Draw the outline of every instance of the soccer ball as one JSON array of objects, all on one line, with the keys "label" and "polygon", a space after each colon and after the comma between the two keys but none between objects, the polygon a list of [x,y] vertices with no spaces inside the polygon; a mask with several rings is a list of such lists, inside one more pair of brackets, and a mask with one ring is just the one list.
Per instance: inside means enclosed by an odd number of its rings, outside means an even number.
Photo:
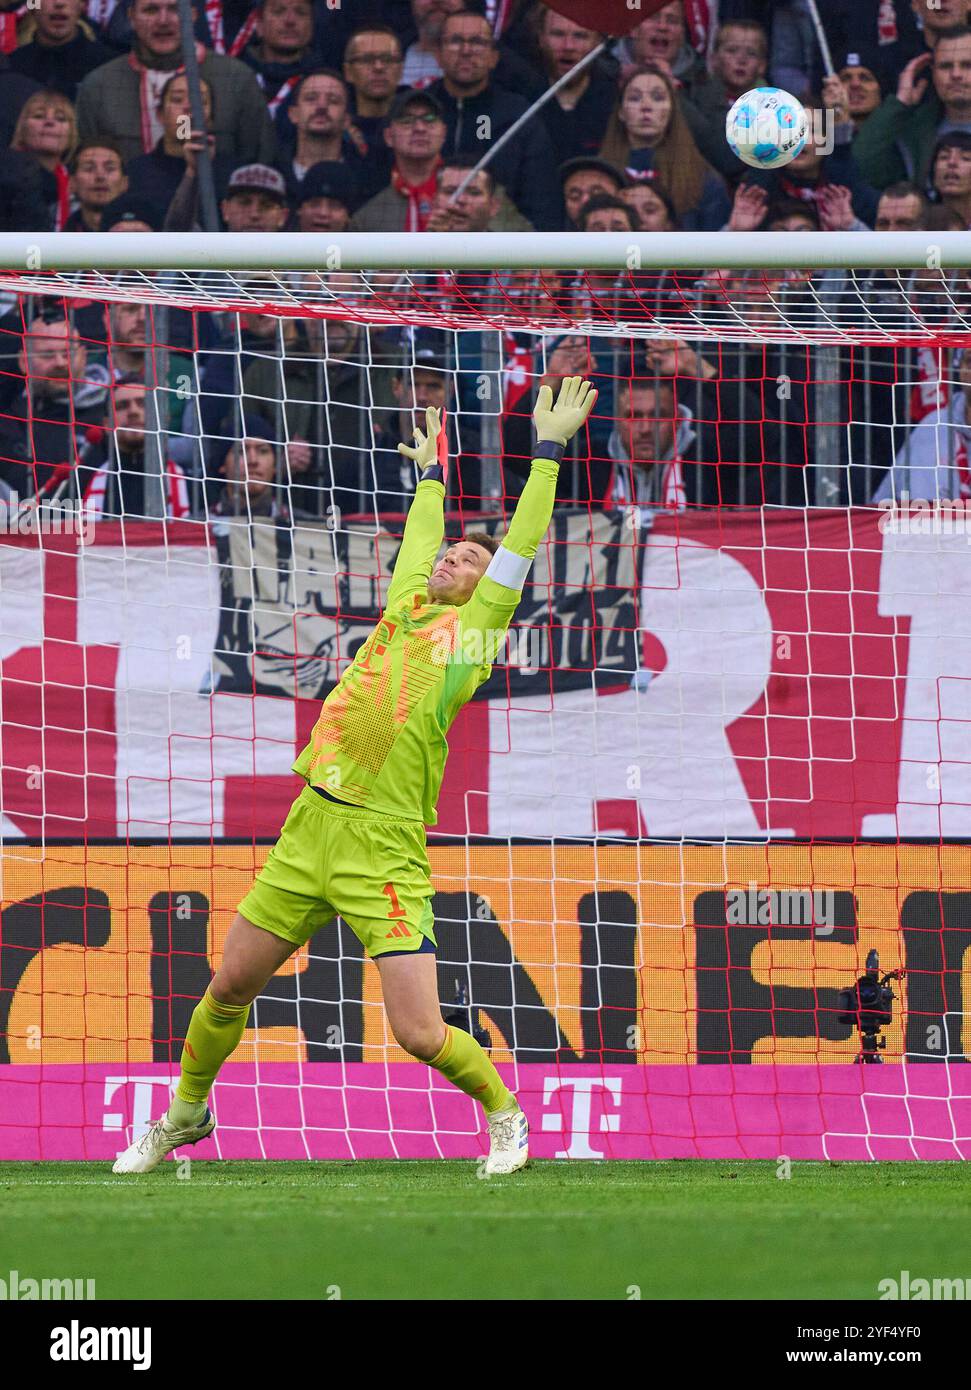
[{"label": "soccer ball", "polygon": [[809,118],[803,105],[789,93],[776,87],[760,87],[745,93],[733,105],[726,118],[726,135],[730,148],[745,163],[754,168],[772,169],[786,166],[803,150],[809,134]]}]

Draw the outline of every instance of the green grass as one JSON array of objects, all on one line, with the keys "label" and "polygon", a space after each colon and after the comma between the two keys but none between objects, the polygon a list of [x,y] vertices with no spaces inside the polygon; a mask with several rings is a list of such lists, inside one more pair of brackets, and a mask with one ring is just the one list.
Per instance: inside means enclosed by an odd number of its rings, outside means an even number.
[{"label": "green grass", "polygon": [[113,1178],[106,1163],[0,1163],[0,1276],[96,1278],[98,1298],[327,1298],[335,1285],[344,1299],[420,1298],[625,1299],[632,1284],[647,1298],[875,1298],[878,1281],[908,1268],[912,1277],[971,1277],[971,1178],[964,1163],[794,1163],[790,1180],[777,1179],[774,1162],[533,1163],[523,1173],[504,1179],[479,1180],[472,1162],[196,1162],[183,1180],[171,1162],[144,1178]]}]

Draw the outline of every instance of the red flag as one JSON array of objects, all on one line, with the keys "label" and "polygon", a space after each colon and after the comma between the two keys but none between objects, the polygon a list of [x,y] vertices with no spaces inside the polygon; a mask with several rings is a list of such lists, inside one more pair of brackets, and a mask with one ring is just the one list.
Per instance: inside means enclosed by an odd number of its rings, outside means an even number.
[{"label": "red flag", "polygon": [[547,0],[547,6],[580,26],[616,37],[623,37],[634,29],[644,20],[662,8],[670,0],[643,0],[634,8],[629,7],[628,0]]}]

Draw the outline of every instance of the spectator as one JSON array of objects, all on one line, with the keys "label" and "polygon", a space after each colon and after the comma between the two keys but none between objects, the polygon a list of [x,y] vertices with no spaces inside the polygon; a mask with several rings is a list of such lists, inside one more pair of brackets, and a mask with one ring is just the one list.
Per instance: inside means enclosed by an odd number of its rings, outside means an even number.
[{"label": "spectator", "polygon": [[229,178],[225,194],[220,204],[220,210],[227,230],[232,232],[255,231],[278,231],[286,227],[290,214],[289,202],[285,180],[278,170],[262,164],[248,164],[236,169]]},{"label": "spectator", "polygon": [[114,50],[93,37],[91,30],[81,19],[85,0],[39,0],[34,8],[35,26],[32,39],[14,50],[10,58],[10,69],[36,81],[46,88],[60,91],[73,102],[76,97],[78,85],[87,74],[117,56]]},{"label": "spectator", "polygon": [[599,157],[582,156],[567,161],[559,167],[563,201],[566,213],[568,230],[576,227],[579,211],[587,199],[596,195],[619,196],[626,183],[626,178],[619,170]]},{"label": "spectator", "polygon": [[[692,413],[686,404],[677,404],[675,389],[670,381],[656,381],[651,378],[623,378],[618,385],[616,410],[617,420],[609,438],[607,454],[613,462],[601,502],[609,507],[633,504],[646,509],[649,515],[658,510],[683,511],[688,500],[684,456],[696,438]],[[694,502],[702,500],[694,495],[690,500]]]},{"label": "spectator", "polygon": [[[615,100],[616,78],[614,65],[598,57],[542,107],[541,117],[547,129],[552,147],[560,160],[596,155],[603,140]],[[548,86],[557,82],[583,58],[601,43],[603,36],[595,30],[584,27],[542,5],[538,15],[538,42]]]},{"label": "spectator", "polygon": [[399,94],[391,108],[384,136],[394,160],[390,184],[361,207],[351,220],[351,229],[357,231],[426,231],[433,202],[437,193],[437,173],[446,136],[445,118],[441,105],[429,89]]},{"label": "spectator", "polygon": [[[119,300],[106,304],[107,340],[104,349],[91,349],[88,354],[89,367],[100,366],[109,382],[136,381],[151,387],[157,383],[172,394],[171,406],[174,417],[176,401],[184,401],[194,384],[194,364],[191,356],[170,350],[168,343],[156,336],[155,311],[141,301]],[[157,369],[164,362],[166,369],[165,382],[159,381]]]},{"label": "spectator", "polygon": [[[155,452],[162,444],[162,437],[146,423],[146,388],[143,380],[133,376],[120,378],[115,384],[106,403],[102,429],[88,431],[87,442],[78,460],[77,487],[85,514],[92,519],[143,519],[161,516],[175,519],[187,517],[190,509],[187,477],[178,464],[167,458],[163,486]],[[155,489],[149,483],[154,467]]]},{"label": "spectator", "polygon": [[5,403],[0,420],[0,477],[21,499],[34,496],[51,482],[57,464],[75,464],[78,440],[85,426],[99,422],[103,414],[107,380],[103,370],[87,370],[86,351],[75,328],[61,315],[40,315],[32,320],[26,332],[16,362],[21,385],[17,393]]},{"label": "spectator", "polygon": [[971,471],[969,467],[969,445],[971,441],[971,413],[968,408],[971,391],[971,353],[966,349],[956,354],[955,366],[961,390],[950,391],[948,400],[925,416],[908,435],[891,468],[884,476],[873,495],[873,503],[884,503],[890,500],[933,501],[971,497]]},{"label": "spectator", "polygon": [[942,205],[960,218],[962,228],[967,229],[971,224],[971,132],[954,131],[943,136],[938,142],[931,160],[931,183],[933,191]]},{"label": "spectator", "polygon": [[231,443],[217,469],[226,481],[221,495],[212,510],[213,515],[286,522],[290,518],[290,510],[285,500],[290,489],[278,483],[278,451],[272,427],[265,418],[255,413],[247,413],[241,424],[243,437],[238,443]]},{"label": "spectator", "polygon": [[296,197],[297,230],[312,232],[342,232],[348,229],[351,216],[357,204],[354,180],[346,165],[331,161],[324,161],[310,167],[301,182]]},{"label": "spectator", "polygon": [[881,76],[883,70],[877,54],[867,55],[849,52],[833,77],[824,78],[823,93],[826,106],[833,110],[837,126],[851,123],[855,136],[865,120],[880,106],[884,94]]},{"label": "spectator", "polygon": [[689,41],[683,0],[672,0],[643,21],[631,33],[621,48],[626,63],[637,67],[653,65],[663,67],[671,79],[690,89],[704,74],[704,63]]},{"label": "spectator", "polygon": [[461,231],[532,230],[530,224],[517,212],[493,177],[490,165],[478,171],[456,199],[455,195],[477,161],[473,155],[453,155],[443,160],[437,172],[437,188],[429,216],[427,231]]},{"label": "spectator", "polygon": [[313,49],[314,21],[312,0],[263,0],[255,8],[254,37],[240,54],[241,60],[255,71],[272,118],[289,97],[300,75],[319,66],[321,58]]},{"label": "spectator", "polygon": [[157,208],[154,202],[125,193],[105,206],[102,216],[102,230],[109,232],[138,232],[159,231],[161,226]]},{"label": "spectator", "polygon": [[700,151],[708,163],[725,177],[734,181],[739,175],[739,165],[724,137],[726,114],[738,97],[755,87],[765,85],[769,47],[768,35],[762,25],[753,20],[733,20],[723,23],[718,31],[709,63],[709,72],[698,79],[691,89],[690,99],[685,92],[679,98],[682,111]]},{"label": "spectator", "polygon": [[703,160],[678,103],[672,81],[661,67],[645,66],[631,71],[621,85],[618,99],[601,153],[602,157],[621,168],[637,170],[654,169],[669,193],[684,230],[713,230],[723,225],[729,213],[730,207],[723,180]]},{"label": "spectator", "polygon": [[397,364],[391,373],[391,390],[395,406],[387,420],[375,430],[374,465],[375,511],[407,511],[408,499],[414,494],[417,478],[414,464],[397,453],[398,441],[411,441],[416,427],[425,428],[425,411],[429,406],[440,410],[450,406],[450,380],[440,356],[432,347],[416,346],[408,365]]},{"label": "spectator", "polygon": [[41,91],[29,97],[22,109],[15,128],[10,148],[28,155],[41,169],[41,186],[48,209],[48,226],[57,231],[65,229],[70,213],[70,174],[68,168],[78,144],[77,128],[73,106],[68,98],[56,91]]},{"label": "spectator", "polygon": [[[132,0],[130,16],[134,36],[133,51],[92,71],[80,85],[78,95],[78,122],[84,140],[108,136],[117,143],[126,162],[153,149],[164,132],[157,100],[173,71],[180,67],[181,49],[178,0]],[[240,161],[272,162],[277,148],[273,128],[256,75],[237,59],[208,51],[200,61],[200,75],[209,83],[212,100],[216,153]]]},{"label": "spectator", "polygon": [[65,224],[64,231],[97,231],[102,229],[103,211],[108,204],[128,190],[128,180],[123,168],[120,152],[111,145],[96,143],[82,143],[76,151],[72,165],[70,191],[78,205]]},{"label": "spectator", "polygon": [[370,148],[376,151],[386,148],[383,141],[383,128],[402,79],[403,57],[400,39],[392,28],[374,22],[358,29],[350,36],[343,58],[343,75],[353,94],[352,118],[354,126],[360,131]]},{"label": "spectator", "polygon": [[[529,107],[528,100],[497,86],[492,78],[499,55],[489,22],[483,15],[460,11],[445,18],[438,47],[444,76],[428,88],[443,107],[447,127],[446,152],[483,155]],[[495,178],[501,183],[522,215],[538,230],[552,230],[560,225],[555,176],[555,157],[542,121],[530,120],[496,156],[490,166]]]},{"label": "spectator", "polygon": [[440,60],[439,44],[445,19],[450,15],[460,13],[465,7],[465,0],[411,0],[412,19],[417,30],[417,38],[406,50],[401,81],[407,87],[423,86],[441,77],[442,71]]},{"label": "spectator", "polygon": [[[194,151],[201,142],[201,132],[191,130],[191,109],[188,80],[184,72],[177,72],[168,78],[160,94],[159,105],[163,133],[155,147],[150,153],[137,156],[128,163],[127,170],[130,192],[156,205],[159,223],[164,222],[174,199],[188,173],[194,186],[195,164],[187,159],[187,150],[191,144]],[[213,157],[213,171],[217,184],[224,184],[234,161],[214,154],[214,140],[210,140],[210,152]],[[206,127],[211,130],[213,114],[211,89],[207,81],[201,79],[200,90]]]},{"label": "spectator", "polygon": [[341,162],[347,164],[353,175],[358,195],[362,201],[374,194],[387,182],[389,162],[386,156],[372,150],[351,124],[349,112],[349,89],[340,74],[325,67],[306,74],[298,82],[285,118],[296,138],[295,151],[287,166],[288,181],[294,193],[308,169],[314,164],[322,162]]},{"label": "spectator", "polygon": [[937,31],[933,52],[918,56],[903,69],[895,95],[889,96],[860,127],[856,140],[856,155],[864,177],[878,190],[906,178],[924,186],[938,137],[953,130],[971,130],[971,28],[963,26]]},{"label": "spectator", "polygon": [[876,231],[908,231],[919,230],[925,227],[929,206],[927,198],[915,184],[903,182],[886,188],[879,200],[874,225]]},{"label": "spectator", "polygon": [[[618,383],[615,425],[608,442],[607,455],[613,463],[602,500],[605,506],[638,506],[643,520],[660,511],[684,511],[686,506],[759,504],[772,499],[773,478],[766,489],[761,465],[740,462],[750,457],[761,458],[758,438],[762,417],[755,398],[739,407],[737,381],[725,389],[713,378],[706,378],[703,362],[684,343],[658,343],[648,364],[660,368],[665,358],[684,375],[625,377]],[[728,420],[723,421],[718,412],[724,408]]]},{"label": "spectator", "polygon": [[674,203],[656,178],[645,178],[632,181],[620,190],[617,196],[634,209],[642,231],[670,231],[680,229]]},{"label": "spectator", "polygon": [[606,195],[597,195],[585,202],[578,215],[578,230],[585,232],[608,232],[613,231],[632,232],[641,230],[637,214],[633,206],[619,198]]},{"label": "spectator", "polygon": [[[814,204],[794,199],[784,199],[768,208],[765,224],[765,230],[770,231],[792,233],[823,230],[819,212]],[[836,228],[824,228],[831,231]]]}]

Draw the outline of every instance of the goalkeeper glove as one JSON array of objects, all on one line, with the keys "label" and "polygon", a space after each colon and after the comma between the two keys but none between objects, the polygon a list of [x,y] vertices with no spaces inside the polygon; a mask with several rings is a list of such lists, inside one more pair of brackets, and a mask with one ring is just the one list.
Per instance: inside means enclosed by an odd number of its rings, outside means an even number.
[{"label": "goalkeeper glove", "polygon": [[414,431],[415,446],[398,443],[398,452],[404,456],[412,459],[421,471],[421,479],[434,478],[447,485],[448,465],[448,446],[445,425],[446,412],[443,408],[440,413],[435,407],[427,407],[425,414],[427,435],[417,426]]},{"label": "goalkeeper glove", "polygon": [[589,381],[577,376],[564,378],[561,384],[556,404],[553,404],[553,392],[549,385],[541,386],[533,413],[534,422],[538,440],[565,445],[577,432],[585,422],[599,394]]}]

